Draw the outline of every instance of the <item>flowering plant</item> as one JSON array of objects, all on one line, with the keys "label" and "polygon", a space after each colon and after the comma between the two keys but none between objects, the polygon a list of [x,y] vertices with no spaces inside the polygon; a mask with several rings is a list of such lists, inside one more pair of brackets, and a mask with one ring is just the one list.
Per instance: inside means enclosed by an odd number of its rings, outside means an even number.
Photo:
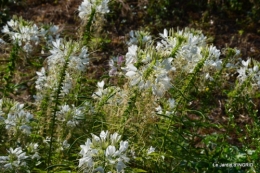
[{"label": "flowering plant", "polygon": [[100,135],[98,136],[92,134],[92,140],[88,138],[84,145],[80,145],[81,149],[80,153],[79,154],[83,157],[79,159],[79,163],[78,167],[84,172],[104,172],[116,170],[118,172],[123,172],[126,167],[125,163],[128,163],[130,159],[126,156],[128,147],[128,142],[126,141],[120,141],[121,137],[118,133],[114,133],[109,135],[109,131],[101,131]]}]

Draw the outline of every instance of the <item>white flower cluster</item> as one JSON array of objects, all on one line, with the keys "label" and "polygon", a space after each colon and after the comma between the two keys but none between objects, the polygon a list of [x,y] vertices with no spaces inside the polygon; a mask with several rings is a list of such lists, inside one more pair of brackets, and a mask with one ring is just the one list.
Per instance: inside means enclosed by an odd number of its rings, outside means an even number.
[{"label": "white flower cluster", "polygon": [[140,31],[135,31],[131,30],[129,34],[130,36],[130,38],[128,42],[126,43],[130,46],[131,45],[145,45],[145,44],[150,42],[152,41],[152,37],[150,36],[148,32]]},{"label": "white flower cluster", "polygon": [[120,70],[122,65],[123,65],[124,60],[124,56],[117,56],[119,57],[115,57],[109,60],[109,68],[110,66],[109,75],[110,77],[118,75],[120,75],[119,69]]},{"label": "white flower cluster", "polygon": [[99,82],[97,84],[98,89],[97,87],[97,89],[92,95],[93,98],[98,100],[102,100],[102,98],[106,96],[108,97],[112,95],[120,90],[120,88],[113,86],[108,87],[104,89],[105,82],[103,81]]},{"label": "white flower cluster", "polygon": [[128,90],[121,89],[120,87],[114,86],[110,86],[104,89],[104,81],[100,81],[102,82],[98,82],[97,87],[98,87],[96,91],[92,94],[92,98],[93,98],[99,101],[105,100],[107,105],[108,103],[110,107],[111,105],[117,106],[121,104],[122,104],[122,102],[126,101],[129,96]]},{"label": "white flower cluster", "polygon": [[[220,51],[213,46],[207,46],[206,41],[206,37],[199,31],[187,29],[175,32],[172,29],[168,32],[165,28],[163,33],[160,34],[161,40],[157,42],[157,46],[154,46],[149,35],[139,34],[142,32],[130,32],[130,40],[128,43],[128,51],[125,56],[125,66],[120,68],[125,72],[125,76],[130,80],[130,85],[137,86],[141,90],[149,90],[151,89],[154,95],[161,97],[172,87],[173,78],[169,77],[169,75],[176,71],[186,74],[193,73],[194,69],[198,64],[199,62],[204,61],[202,70],[206,79],[212,79],[210,74],[222,68],[222,61],[220,58]],[[139,45],[144,41],[146,44]]]},{"label": "white flower cluster", "polygon": [[28,166],[27,162],[33,160],[39,160],[40,158],[39,154],[38,153],[38,144],[33,144],[31,143],[28,147],[28,151],[33,155],[28,155],[27,153],[23,151],[21,147],[18,147],[14,149],[13,148],[9,148],[9,150],[7,150],[8,154],[7,156],[0,156],[0,170],[6,172],[4,171],[17,172],[24,172],[22,171],[30,172],[28,168]]},{"label": "white flower cluster", "polygon": [[88,113],[93,113],[94,111],[92,106],[89,102],[85,102],[81,107],[76,107],[73,105],[70,107],[69,105],[65,104],[60,107],[60,111],[57,112],[57,120],[63,122],[65,122],[68,127],[75,127],[79,124],[81,120],[85,119],[85,114]]},{"label": "white flower cluster", "polygon": [[[246,80],[250,78],[250,79],[252,86],[254,86],[259,89],[260,87],[260,78],[259,63],[256,62],[249,58],[247,61],[242,60],[241,62],[242,64],[238,70],[237,68],[238,77],[237,75],[238,80],[241,84],[246,81]],[[252,67],[251,63],[252,61],[254,65]]]},{"label": "white flower cluster", "polygon": [[183,57],[189,59],[194,59],[198,58],[198,54],[196,57],[197,50],[198,52],[197,47],[202,47],[206,45],[206,38],[202,33],[186,28],[183,30],[179,30],[176,32],[173,31],[173,29],[169,30],[164,29],[164,33],[160,33],[159,35],[161,36],[162,40],[158,42],[156,47],[157,51],[161,53],[165,56],[173,56],[171,55],[175,49],[181,49],[184,55],[187,54],[193,54],[193,55],[185,57],[187,56]]},{"label": "white flower cluster", "polygon": [[[80,145],[81,149],[80,154],[83,158],[79,159],[79,163],[78,167],[80,167],[83,171],[84,172],[111,172],[116,169],[117,172],[123,172],[126,167],[125,163],[129,162],[130,159],[126,156],[126,152],[128,148],[128,142],[126,141],[120,141],[121,137],[118,133],[110,134],[110,137],[108,131],[102,131],[99,136],[92,134],[92,142],[91,139],[87,139],[85,145]],[[118,149],[116,148],[119,147]]]},{"label": "white flower cluster", "polygon": [[48,29],[40,28],[35,24],[33,24],[29,22],[23,21],[22,19],[18,20],[13,20],[13,19],[9,21],[8,20],[7,25],[5,25],[2,30],[2,33],[9,35],[13,43],[17,42],[20,47],[22,47],[25,52],[29,53],[33,51],[34,46],[39,45],[41,41],[41,39],[46,40],[47,38],[47,42],[53,39],[53,35],[54,36],[58,37],[59,35],[57,34],[58,28],[57,26],[52,26]]},{"label": "white flower cluster", "polygon": [[[65,73],[65,77],[62,84],[62,95],[66,95],[70,92],[74,85],[74,83],[81,72],[85,72],[86,68],[89,63],[89,60],[86,47],[79,48],[79,43],[74,43],[70,41],[66,42],[61,39],[62,38],[58,38],[54,41],[52,41],[52,46],[50,50],[51,54],[47,59],[48,66],[47,70],[43,67],[40,72],[36,72],[38,77],[36,84],[36,88],[38,91],[35,97],[38,101],[42,100],[45,91],[52,89],[56,91],[58,86],[58,82],[63,68],[65,67],[67,62],[67,67]],[[81,52],[78,54],[79,50]]]},{"label": "white flower cluster", "polygon": [[[29,155],[31,159],[35,160],[39,160],[41,157],[39,154],[39,147],[38,149],[39,145],[36,143],[30,143],[27,147],[27,153],[29,154],[31,155]],[[36,163],[39,164],[40,164],[40,162]]]},{"label": "white flower cluster", "polygon": [[166,108],[164,110],[159,104],[159,106],[155,108],[157,114],[162,114],[166,116],[170,116],[170,115],[175,113],[175,105],[176,107],[175,102],[175,100],[171,98],[168,99],[168,104]]},{"label": "white flower cluster", "polygon": [[[149,51],[144,50],[146,51],[139,50],[139,54],[138,51],[138,46],[136,45],[131,45],[128,49],[128,51],[126,55],[125,65],[126,66],[121,68],[125,73],[126,77],[128,77],[130,81],[130,85],[132,86],[136,86],[137,85],[140,90],[147,90],[151,88],[154,95],[161,97],[162,97],[167,90],[171,88],[171,80],[168,75],[168,73],[175,70],[175,66],[174,68],[171,63],[173,59],[171,57],[163,59],[156,59],[156,52],[154,52],[154,49],[149,49]],[[142,64],[142,65],[138,67],[138,63]]]},{"label": "white flower cluster", "polygon": [[204,69],[205,71],[216,70],[220,70],[222,66],[222,61],[223,60],[219,59],[220,55],[220,51],[214,46],[210,46],[208,47],[206,42],[206,38],[201,32],[186,28],[186,29],[175,32],[171,29],[169,32],[165,29],[163,34],[159,35],[163,38],[159,43],[158,41],[156,48],[158,52],[164,56],[174,56],[174,63],[176,67],[179,70],[183,71],[187,73],[192,73],[197,64],[202,60],[205,59]]},{"label": "white flower cluster", "polygon": [[109,12],[108,4],[109,0],[84,0],[81,4],[78,9],[79,13],[79,17],[84,20],[85,19],[92,13],[92,10],[96,10],[94,11],[98,13],[104,14]]},{"label": "white flower cluster", "polygon": [[24,108],[24,104],[21,104],[17,102],[14,102],[8,113],[4,113],[2,109],[3,109],[3,101],[4,100],[0,99],[0,120],[4,121],[4,124],[6,129],[9,133],[10,135],[14,135],[20,132],[24,133],[22,134],[30,135],[31,133],[31,129],[30,122],[33,118],[33,116],[31,113],[27,112],[22,108]]},{"label": "white flower cluster", "polygon": [[4,171],[15,171],[26,168],[27,166],[26,160],[28,157],[25,152],[23,152],[21,147],[20,147],[13,149],[14,148],[10,148],[9,150],[7,150],[9,155],[7,156],[0,156],[0,164]]}]

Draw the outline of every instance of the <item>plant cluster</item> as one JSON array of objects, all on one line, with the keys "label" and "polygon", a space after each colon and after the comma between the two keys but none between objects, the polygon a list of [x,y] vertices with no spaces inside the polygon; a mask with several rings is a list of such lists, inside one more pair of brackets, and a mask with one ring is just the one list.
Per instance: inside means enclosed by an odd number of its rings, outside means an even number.
[{"label": "plant cluster", "polygon": [[[238,49],[227,48],[221,51],[214,46],[208,44],[207,37],[197,30],[186,28],[182,30],[166,29],[156,37],[145,31],[131,31],[128,36],[127,49],[125,55],[111,57],[108,63],[109,68],[100,79],[86,79],[88,69],[95,58],[93,53],[88,48],[95,35],[94,31],[98,23],[103,20],[105,14],[109,12],[108,0],[84,0],[78,9],[82,24],[81,37],[77,40],[61,37],[57,26],[44,25],[40,26],[24,20],[15,18],[7,22],[1,31],[5,36],[0,41],[1,47],[8,51],[7,62],[4,68],[6,74],[2,76],[0,92],[2,99],[0,99],[0,168],[0,172],[62,172],[66,171],[75,172],[221,172],[256,172],[260,170],[259,125],[260,125],[257,102],[259,98],[260,80],[259,62],[250,58],[243,60]],[[20,60],[26,64],[30,64],[35,71],[33,83],[32,98],[25,103],[21,103],[11,97],[19,92],[22,85],[17,78],[21,78]],[[251,167],[214,167],[219,163],[250,163]],[[38,60],[38,55],[42,57],[42,61]]]}]

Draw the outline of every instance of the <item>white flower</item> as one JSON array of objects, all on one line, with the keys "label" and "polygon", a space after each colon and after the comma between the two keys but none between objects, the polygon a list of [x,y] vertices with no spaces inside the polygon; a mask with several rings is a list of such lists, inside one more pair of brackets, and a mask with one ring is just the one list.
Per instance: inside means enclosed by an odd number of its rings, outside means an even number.
[{"label": "white flower", "polygon": [[49,32],[50,32],[55,35],[57,34],[59,30],[59,26],[55,25],[54,25],[49,28]]},{"label": "white flower", "polygon": [[168,37],[168,33],[167,29],[164,29],[163,35],[162,33],[158,34],[163,38],[167,38]]},{"label": "white flower", "polygon": [[91,148],[92,144],[91,140],[89,139],[88,138],[85,144],[86,145],[80,145],[81,149],[80,153],[83,157],[79,160],[79,167],[80,167],[86,164],[88,167],[92,167],[93,165],[93,163],[92,156],[98,152],[96,151],[98,150],[94,149]]},{"label": "white flower", "polygon": [[98,88],[103,89],[104,85],[104,81],[99,82],[97,84]]},{"label": "white flower", "polygon": [[130,45],[132,46],[128,47],[128,51],[125,57],[126,57],[126,65],[131,64],[133,64],[137,62],[137,49],[138,49],[137,45]]},{"label": "white flower", "polygon": [[236,71],[240,74],[236,77],[239,78],[241,82],[244,82],[245,81],[247,77],[246,72],[246,68],[244,67],[239,67],[241,68]]},{"label": "white flower", "polygon": [[109,63],[110,68],[109,72],[109,76],[115,76],[117,73],[117,67],[113,64],[115,64],[113,60],[110,60]]},{"label": "white flower", "polygon": [[101,131],[100,136],[101,141],[104,142],[105,142],[108,135],[109,135],[107,130],[105,133],[105,131]]},{"label": "white flower", "polygon": [[100,140],[101,141],[99,137],[93,134],[91,134],[92,136],[92,140],[94,145],[96,145],[100,144]]},{"label": "white flower", "polygon": [[[127,64],[127,66],[126,67],[122,67],[122,69],[126,71],[126,74],[125,74],[128,78],[129,76],[130,82],[131,80],[130,85],[132,85],[133,86],[139,84],[142,80],[143,82],[142,72],[138,71],[138,69],[132,64]],[[142,86],[144,86],[143,84]]]},{"label": "white flower", "polygon": [[155,152],[155,148],[151,146],[148,150],[147,153],[148,155],[154,152]]},{"label": "white flower", "polygon": [[205,78],[207,80],[213,81],[214,80],[210,75],[209,73],[206,73]]},{"label": "white flower", "polygon": [[162,71],[160,75],[160,71],[159,74],[157,72],[155,82],[153,83],[152,88],[153,94],[159,96],[159,97],[163,96],[166,91],[172,87],[171,82],[170,83],[171,79],[165,74]]},{"label": "white flower", "polygon": [[62,84],[62,93],[66,94],[65,95],[69,94],[70,89],[71,91],[72,86],[72,82],[73,82],[72,78],[71,78],[69,73],[67,71],[65,77],[65,78]]},{"label": "white flower", "polygon": [[138,41],[135,35],[135,33],[132,29],[129,34],[130,35],[130,39],[128,43],[126,44],[131,45],[137,45]]},{"label": "white flower", "polygon": [[[171,58],[168,58],[162,61],[160,66],[163,66],[161,67],[168,71],[175,71],[176,70],[175,67],[172,66],[171,63],[173,59],[174,58],[169,57]],[[157,62],[158,64],[158,61]]]},{"label": "white flower", "polygon": [[172,109],[175,107],[175,100],[173,98],[169,98],[168,100],[169,104],[169,108]]},{"label": "white flower", "polygon": [[81,167],[86,164],[88,168],[89,167],[92,167],[93,163],[92,157],[84,157],[80,159],[79,158],[79,163],[78,167]]},{"label": "white flower", "polygon": [[122,69],[127,70],[126,74],[125,75],[129,77],[130,77],[134,76],[137,72],[137,68],[132,64],[127,64],[127,67],[126,67]]},{"label": "white flower", "polygon": [[79,17],[82,19],[84,19],[90,15],[92,11],[93,10],[94,10],[98,13],[104,14],[109,12],[108,4],[109,0],[101,0],[103,1],[95,0],[84,0],[81,4],[78,9],[79,13]]},{"label": "white flower", "polygon": [[109,12],[108,4],[109,0],[102,0],[100,5],[97,6],[96,9],[97,12],[104,14]]},{"label": "white flower", "polygon": [[28,53],[32,52],[33,48],[33,45],[37,45],[41,42],[40,41],[45,39],[45,36],[47,32],[44,32],[44,29],[39,29],[36,24],[33,24],[29,22],[24,22],[20,19],[19,21],[13,20],[8,21],[7,23],[8,24],[3,27],[2,32],[9,35],[13,42],[18,42],[18,45],[22,47],[25,52]]},{"label": "white flower", "polygon": [[91,14],[92,6],[92,4],[88,1],[90,0],[84,0],[81,4],[78,9],[79,13],[79,17],[82,19],[86,18],[87,16]]},{"label": "white flower", "polygon": [[117,165],[116,166],[117,172],[120,172],[124,170],[125,167],[126,169],[126,165],[122,162],[124,161],[118,161]]},{"label": "white flower", "polygon": [[155,108],[155,110],[158,114],[162,114],[163,112],[162,113],[162,108],[163,107],[159,106]]},{"label": "white flower", "polygon": [[29,125],[29,124],[33,117],[33,115],[28,112],[24,111],[23,108],[24,105],[23,104],[15,103],[16,104],[12,107],[7,116],[7,119],[5,119],[5,127],[8,131],[12,131],[14,134],[18,132],[17,130],[19,129],[25,134],[29,135],[31,132],[31,128]]},{"label": "white flower", "polygon": [[[85,172],[89,169],[86,168],[95,168],[94,171],[101,172],[101,173],[105,171],[103,167],[99,166],[100,165],[104,165],[109,166],[109,165],[114,168],[116,168],[117,172],[121,172],[126,167],[125,163],[129,162],[130,159],[126,156],[126,151],[128,147],[128,142],[126,141],[120,141],[120,146],[118,150],[117,151],[116,145],[117,147],[121,136],[117,133],[111,134],[109,140],[109,132],[107,131],[103,131],[100,133],[100,137],[96,136],[97,135],[92,134],[92,143],[90,139],[89,138],[85,144],[86,145],[80,145],[81,149],[80,154],[83,157],[79,159],[79,167],[83,168]],[[106,144],[104,145],[100,144],[102,143]],[[99,159],[102,158],[101,160]]]},{"label": "white flower", "polygon": [[115,146],[113,146],[109,145],[106,150],[105,154],[107,158],[111,157],[115,157],[116,155],[116,150]]},{"label": "white flower", "polygon": [[255,72],[258,72],[259,68],[258,65],[255,65],[253,68],[254,73]]},{"label": "white flower", "polygon": [[103,168],[100,166],[98,167],[93,171],[96,172],[104,173],[104,168]]},{"label": "white flower", "polygon": [[38,150],[39,145],[36,143],[30,143],[27,147],[29,155],[30,153],[31,155],[30,154],[31,159],[34,159],[39,160],[41,158],[38,152],[39,148]]},{"label": "white flower", "polygon": [[6,24],[1,31],[3,33],[9,34],[10,32],[9,28]]},{"label": "white flower", "polygon": [[66,149],[70,147],[70,145],[67,140],[64,140],[62,144],[63,149]]},{"label": "white flower", "polygon": [[15,28],[18,26],[18,21],[16,21],[12,19],[6,23],[10,26],[10,27]]},{"label": "white flower", "polygon": [[0,165],[3,170],[9,170],[13,171],[20,170],[22,168],[26,169],[27,165],[26,160],[29,156],[26,156],[26,153],[22,151],[22,149],[23,148],[19,147],[14,149],[13,148],[9,148],[8,152],[8,156],[0,156]]},{"label": "white flower", "polygon": [[120,141],[120,148],[119,149],[120,153],[125,152],[127,150],[128,146],[128,141]]},{"label": "white flower", "polygon": [[249,59],[246,61],[242,60],[242,65],[246,67],[248,67],[248,66],[251,61],[251,59]]},{"label": "white flower", "polygon": [[6,42],[2,39],[0,37],[0,44],[6,44]]},{"label": "white flower", "polygon": [[85,72],[86,68],[86,64],[87,65],[89,64],[89,60],[87,52],[87,48],[85,47],[84,46],[81,50],[81,52],[79,56],[70,56],[69,64],[68,65],[69,69],[76,71]]},{"label": "white flower", "polygon": [[102,82],[98,82],[97,85],[98,88],[96,92],[93,93],[92,97],[95,99],[100,99],[104,93],[104,83],[105,85],[104,81],[100,81]]},{"label": "white flower", "polygon": [[110,135],[111,144],[114,145],[117,143],[118,143],[119,139],[120,141],[121,135],[119,135],[119,134],[115,132],[115,133]]},{"label": "white flower", "polygon": [[214,46],[211,45],[209,48],[209,56],[213,56],[214,58],[214,59],[218,60],[218,59],[220,56],[220,50],[219,50]]}]

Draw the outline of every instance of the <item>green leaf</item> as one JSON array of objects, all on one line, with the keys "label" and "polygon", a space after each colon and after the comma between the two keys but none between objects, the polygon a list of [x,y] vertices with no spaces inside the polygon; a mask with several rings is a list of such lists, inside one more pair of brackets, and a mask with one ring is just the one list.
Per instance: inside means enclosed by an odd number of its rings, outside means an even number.
[{"label": "green leaf", "polygon": [[135,168],[134,167],[133,172],[137,173],[140,172],[148,172],[142,169],[136,168]]}]

